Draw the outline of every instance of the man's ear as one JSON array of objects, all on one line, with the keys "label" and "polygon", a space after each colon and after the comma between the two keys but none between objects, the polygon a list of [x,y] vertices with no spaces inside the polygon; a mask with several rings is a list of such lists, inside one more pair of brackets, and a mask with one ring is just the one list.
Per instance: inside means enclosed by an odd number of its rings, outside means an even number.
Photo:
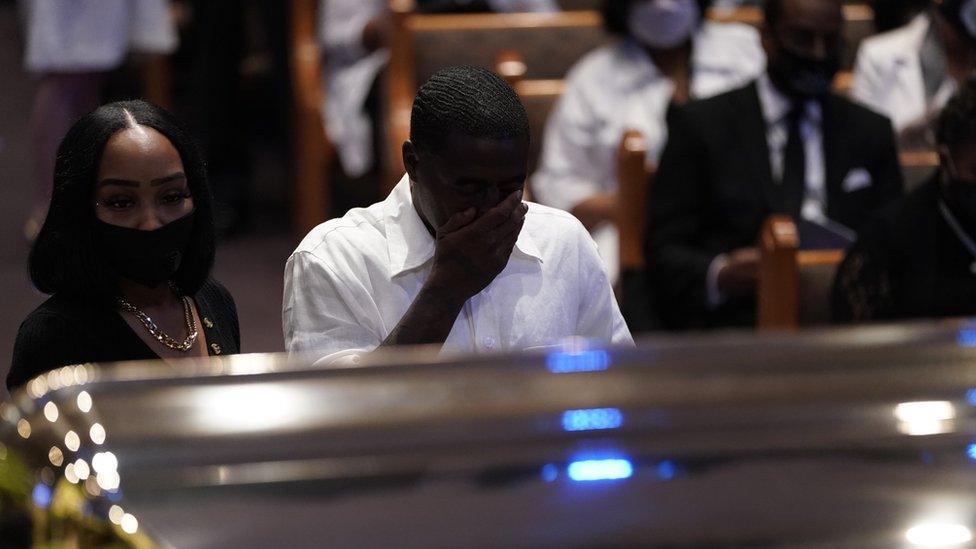
[{"label": "man's ear", "polygon": [[402,158],[405,169],[411,181],[418,181],[417,171],[420,160],[417,149],[411,141],[407,140],[402,144]]}]

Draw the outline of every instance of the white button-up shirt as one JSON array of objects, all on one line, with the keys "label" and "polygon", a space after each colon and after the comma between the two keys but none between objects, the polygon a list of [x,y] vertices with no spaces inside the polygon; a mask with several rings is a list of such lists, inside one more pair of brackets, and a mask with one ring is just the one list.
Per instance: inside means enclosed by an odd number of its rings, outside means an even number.
[{"label": "white button-up shirt", "polygon": [[[555,107],[547,123],[539,169],[532,177],[532,189],[539,202],[568,211],[586,199],[602,193],[615,192],[618,186],[616,156],[622,137],[627,130],[634,129],[643,135],[648,145],[648,165],[655,165],[667,139],[666,113],[674,91],[673,83],[659,71],[645,49],[634,41],[624,40],[595,50],[580,60],[567,77],[566,91]],[[765,60],[758,33],[750,26],[705,22],[693,39],[690,91],[693,98],[704,98],[745,85],[763,72]],[[593,234],[612,280],[616,278],[619,242],[615,226],[608,223],[595,228]]]},{"label": "white button-up shirt", "polygon": [[[344,217],[325,222],[310,232],[287,261],[284,278],[283,329],[288,352],[314,353],[328,361],[376,349],[396,327],[417,296],[431,270],[436,243],[413,206],[408,179],[405,175],[386,200],[366,208],[350,210]],[[614,344],[634,343],[620,312],[594,243],[580,223],[566,212],[531,203],[507,267],[481,292],[466,302],[442,348],[446,351],[480,352],[529,348],[553,344],[565,337],[578,335]]]}]

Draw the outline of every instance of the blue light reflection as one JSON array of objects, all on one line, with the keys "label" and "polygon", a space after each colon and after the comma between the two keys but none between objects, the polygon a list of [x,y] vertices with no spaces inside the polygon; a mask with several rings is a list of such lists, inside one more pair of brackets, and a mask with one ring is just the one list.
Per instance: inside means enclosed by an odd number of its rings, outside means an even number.
[{"label": "blue light reflection", "polygon": [[570,479],[579,482],[585,481],[616,480],[630,478],[633,474],[633,465],[628,459],[595,459],[593,460],[582,460],[569,463],[567,469],[567,473]]},{"label": "blue light reflection", "polygon": [[967,457],[971,460],[976,461],[976,444],[969,444],[966,451]]},{"label": "blue light reflection", "polygon": [[559,469],[557,465],[551,463],[545,465],[542,469],[542,477],[545,482],[553,482],[557,480],[559,473]]},{"label": "blue light reflection", "polygon": [[565,431],[582,431],[612,429],[620,428],[623,423],[624,417],[622,412],[616,408],[598,408],[592,409],[567,410],[562,415],[562,426]]},{"label": "blue light reflection", "polygon": [[609,353],[604,350],[595,349],[573,352],[559,351],[551,353],[547,357],[547,368],[554,373],[563,373],[586,372],[601,371],[606,370],[609,366],[611,361]]},{"label": "blue light reflection", "polygon": [[663,480],[670,480],[674,478],[677,473],[677,467],[675,463],[671,461],[661,461],[657,466],[657,476]]},{"label": "blue light reflection", "polygon": [[964,347],[976,347],[976,327],[968,326],[960,329],[957,334],[957,345]]},{"label": "blue light reflection", "polygon": [[51,503],[52,493],[52,488],[43,483],[39,483],[34,486],[32,493],[32,500],[36,506],[42,509],[47,509]]}]

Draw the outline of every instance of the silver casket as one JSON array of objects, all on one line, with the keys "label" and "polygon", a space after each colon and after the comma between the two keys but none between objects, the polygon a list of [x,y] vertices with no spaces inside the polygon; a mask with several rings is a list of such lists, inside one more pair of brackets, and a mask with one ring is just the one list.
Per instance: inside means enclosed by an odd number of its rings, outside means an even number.
[{"label": "silver casket", "polygon": [[247,355],[172,363],[153,362],[65,367],[30,381],[0,413],[0,546],[261,547],[335,546],[340,547],[902,547],[970,545],[976,521],[976,326],[961,322],[770,335],[737,332],[645,340],[635,349],[603,349],[575,340],[557,348],[515,355],[447,356],[425,348],[377,352],[355,367],[321,368],[299,359],[273,355]]}]

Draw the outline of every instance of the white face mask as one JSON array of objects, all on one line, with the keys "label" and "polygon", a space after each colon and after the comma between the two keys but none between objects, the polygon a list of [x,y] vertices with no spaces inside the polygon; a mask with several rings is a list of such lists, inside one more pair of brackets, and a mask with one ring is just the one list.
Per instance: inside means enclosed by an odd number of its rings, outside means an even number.
[{"label": "white face mask", "polygon": [[645,0],[632,3],[628,19],[628,29],[632,36],[641,43],[651,48],[666,49],[675,47],[681,44],[689,38],[698,26],[700,19],[700,11],[696,0]]}]

